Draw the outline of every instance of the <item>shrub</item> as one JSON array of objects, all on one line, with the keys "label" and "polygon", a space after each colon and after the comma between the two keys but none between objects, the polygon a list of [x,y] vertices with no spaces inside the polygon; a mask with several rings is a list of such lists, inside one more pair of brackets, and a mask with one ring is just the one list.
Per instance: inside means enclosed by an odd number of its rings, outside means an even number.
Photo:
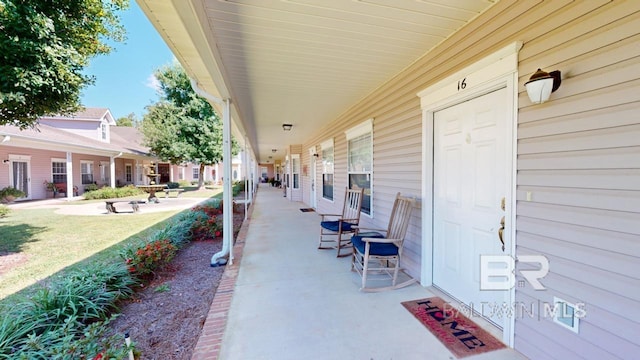
[{"label": "shrub", "polygon": [[132,185],[128,185],[128,186],[117,188],[104,187],[98,190],[92,191],[83,195],[86,200],[99,199],[103,199],[118,198],[139,195],[144,194],[143,190],[139,189]]},{"label": "shrub", "polygon": [[167,182],[166,185],[169,189],[173,189],[178,188],[180,187],[180,183],[176,182]]},{"label": "shrub", "polygon": [[191,186],[191,183],[188,181],[185,180],[181,180],[178,182],[180,187],[187,187]]},{"label": "shrub", "polygon": [[2,189],[0,189],[0,203],[7,203],[11,202],[17,198],[24,197],[25,193],[24,192],[13,187],[6,187]]},{"label": "shrub", "polygon": [[4,205],[0,204],[0,218],[6,217],[10,213],[11,209]]},{"label": "shrub", "polygon": [[83,269],[71,271],[62,277],[52,278],[49,284],[36,291],[32,296],[17,303],[4,305],[0,310],[0,358],[39,359],[59,358],[64,359],[76,359],[88,354],[91,358],[104,350],[106,354],[119,353],[118,347],[112,344],[122,344],[121,339],[116,342],[102,336],[117,301],[131,296],[134,280],[123,263],[90,263]]},{"label": "shrub", "polygon": [[96,184],[88,184],[84,186],[84,190],[85,192],[89,192],[98,190],[98,185]]},{"label": "shrub", "polygon": [[154,240],[136,249],[130,248],[125,255],[125,263],[127,264],[129,272],[136,276],[143,276],[151,273],[157,268],[170,262],[177,252],[177,247],[171,243],[168,239],[163,239],[161,240]]}]

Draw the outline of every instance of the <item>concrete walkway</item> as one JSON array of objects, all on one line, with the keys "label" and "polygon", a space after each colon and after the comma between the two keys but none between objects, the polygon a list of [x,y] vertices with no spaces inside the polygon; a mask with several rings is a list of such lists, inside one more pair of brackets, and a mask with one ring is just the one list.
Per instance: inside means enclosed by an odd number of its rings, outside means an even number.
[{"label": "concrete walkway", "polygon": [[[159,203],[143,203],[139,204],[139,212],[134,214],[131,205],[124,203],[115,203],[118,214],[108,214],[104,201],[81,201],[83,197],[78,197],[71,201],[64,199],[52,199],[16,202],[9,205],[10,208],[17,209],[31,209],[54,208],[56,213],[64,215],[93,216],[101,215],[118,216],[135,215],[141,213],[149,213],[187,209],[196,205],[201,202],[208,200],[208,198],[195,198],[179,197],[159,198]],[[146,200],[146,196],[140,196],[139,200]]]},{"label": "concrete walkway", "polygon": [[[363,293],[359,291],[360,277],[350,270],[350,258],[335,258],[335,251],[317,249],[319,218],[318,213],[298,211],[306,205],[283,198],[281,190],[263,186],[258,191],[245,239],[239,246],[244,247],[237,270],[234,265],[226,269],[235,280],[235,286],[225,280],[224,288],[219,288],[207,322],[216,322],[225,329],[220,349],[206,355],[201,353],[193,358],[214,359],[219,350],[219,359],[408,359],[455,359],[453,355],[420,323],[402,306],[401,302],[434,296],[433,292],[416,284],[406,288],[382,293]],[[507,349],[467,358],[468,359],[524,359],[517,352]],[[230,308],[227,314],[220,311],[226,301]],[[203,337],[213,336],[204,332]]]}]

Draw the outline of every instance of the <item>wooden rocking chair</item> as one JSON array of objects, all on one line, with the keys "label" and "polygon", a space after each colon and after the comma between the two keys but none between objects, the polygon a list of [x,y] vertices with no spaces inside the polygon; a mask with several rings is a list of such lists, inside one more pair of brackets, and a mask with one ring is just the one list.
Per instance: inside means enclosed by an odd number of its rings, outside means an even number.
[{"label": "wooden rocking chair", "polygon": [[[352,262],[352,271],[356,271],[362,276],[362,284],[361,291],[370,292],[401,288],[409,285],[417,281],[410,277],[407,281],[397,284],[403,250],[403,245],[412,212],[415,205],[415,199],[404,197],[397,193],[389,221],[387,230],[358,228],[356,234],[350,239],[353,245]],[[370,281],[381,280],[392,283],[388,286],[378,287],[367,287],[368,276]]]},{"label": "wooden rocking chair", "polygon": [[[355,231],[355,227],[359,222],[363,196],[364,189],[360,189],[356,190],[347,188],[345,192],[345,197],[342,214],[320,214],[321,218],[320,239],[318,249],[337,249],[337,257],[348,256],[350,253],[341,254],[341,249],[350,247],[350,237]],[[331,246],[325,246],[324,243],[331,243]],[[345,235],[349,235],[349,237],[342,237]],[[332,220],[328,219],[335,218]]]}]

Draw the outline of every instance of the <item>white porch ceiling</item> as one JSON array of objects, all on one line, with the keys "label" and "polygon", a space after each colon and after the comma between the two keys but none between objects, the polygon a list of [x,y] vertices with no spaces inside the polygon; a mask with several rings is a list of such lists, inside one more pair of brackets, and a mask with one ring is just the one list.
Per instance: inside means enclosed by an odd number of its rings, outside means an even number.
[{"label": "white porch ceiling", "polygon": [[[260,162],[266,162],[274,149],[279,149],[275,157],[282,157],[286,145],[303,143],[316,131],[337,117],[492,5],[495,0],[165,0],[136,0],[186,69],[207,92],[224,97],[231,97],[233,105],[232,117],[240,132],[246,134]],[[292,131],[284,133],[282,123],[294,124]]]}]

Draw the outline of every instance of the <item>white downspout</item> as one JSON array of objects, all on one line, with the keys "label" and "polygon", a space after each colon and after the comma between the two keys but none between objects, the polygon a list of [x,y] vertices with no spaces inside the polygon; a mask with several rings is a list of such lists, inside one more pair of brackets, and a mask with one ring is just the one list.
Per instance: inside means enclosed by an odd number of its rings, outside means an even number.
[{"label": "white downspout", "polygon": [[223,112],[223,171],[225,175],[223,181],[223,248],[212,256],[210,264],[213,267],[224,265],[227,263],[225,256],[229,254],[229,264],[233,264],[233,255],[231,250],[233,238],[233,203],[231,183],[232,166],[231,149],[230,99],[221,99],[210,94],[201,89],[195,80],[191,78],[191,87],[198,95],[208,100],[220,105],[224,105]]}]

